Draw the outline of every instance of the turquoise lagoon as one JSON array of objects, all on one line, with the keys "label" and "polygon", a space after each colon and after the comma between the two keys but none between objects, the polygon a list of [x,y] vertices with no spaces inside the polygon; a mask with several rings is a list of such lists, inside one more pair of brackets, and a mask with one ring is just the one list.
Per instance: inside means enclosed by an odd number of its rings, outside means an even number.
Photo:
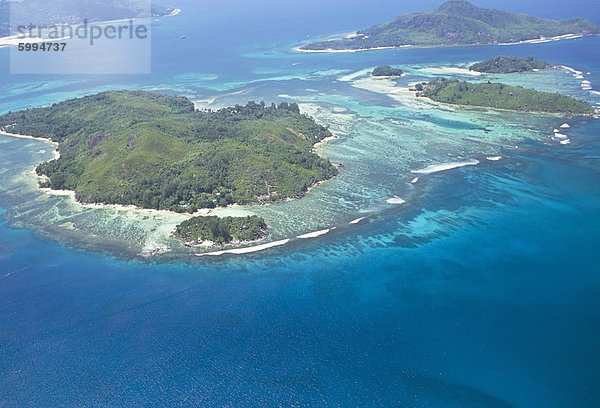
[{"label": "turquoise lagoon", "polygon": [[[153,28],[153,75],[134,77],[27,77],[3,75],[0,84],[1,112],[46,104],[110,89],[142,89],[186,95],[201,107],[225,106],[250,100],[293,101],[339,136],[319,150],[334,163],[343,165],[339,176],[314,188],[304,199],[266,206],[229,209],[218,212],[262,215],[272,228],[268,240],[292,239],[287,245],[251,254],[196,258],[197,249],[187,249],[168,239],[169,230],[182,217],[123,209],[82,207],[67,197],[40,193],[30,172],[38,162],[51,158],[53,147],[38,141],[0,137],[0,205],[3,209],[0,239],[0,406],[126,406],[555,407],[597,407],[598,360],[600,265],[600,140],[600,120],[444,107],[417,100],[401,90],[412,83],[440,76],[478,81],[501,79],[493,76],[472,76],[463,69],[471,62],[501,54],[532,55],[580,71],[593,89],[582,89],[582,80],[566,68],[500,77],[503,82],[569,94],[599,104],[600,38],[514,46],[392,50],[346,54],[302,54],[290,49],[308,36],[347,31],[386,19],[384,10],[357,4],[352,9],[331,1],[316,18],[298,2],[291,2],[273,12],[266,3],[221,6],[182,1],[180,16],[158,20]],[[398,65],[410,74],[395,81],[369,79],[368,70],[380,64]],[[565,7],[556,2],[545,8],[548,17],[561,17],[597,9],[582,2]],[[459,162],[473,165],[427,174],[411,173],[432,166]],[[164,247],[171,251],[148,260],[137,260],[140,251]],[[570,145],[550,137],[566,120]],[[539,6],[514,2],[502,7],[535,14]],[[334,227],[327,235],[307,240],[294,239],[297,235]],[[0,48],[0,60],[8,62],[8,50]],[[395,196],[406,203],[388,204]],[[398,14],[410,8],[397,5]]]}]

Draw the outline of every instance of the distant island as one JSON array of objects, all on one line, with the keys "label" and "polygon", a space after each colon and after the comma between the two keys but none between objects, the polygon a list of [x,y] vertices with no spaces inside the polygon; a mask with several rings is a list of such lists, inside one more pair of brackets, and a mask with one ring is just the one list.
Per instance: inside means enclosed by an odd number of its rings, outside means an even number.
[{"label": "distant island", "polygon": [[547,62],[530,56],[525,58],[512,56],[500,56],[495,58],[491,59],[472,65],[469,69],[470,70],[483,73],[521,73],[550,68],[553,66]]},{"label": "distant island", "polygon": [[45,26],[55,24],[76,24],[83,23],[86,19],[90,22],[108,21],[152,16],[157,17],[173,14],[177,10],[173,7],[165,7],[154,5],[148,10],[145,3],[137,0],[79,0],[75,1],[71,0],[24,0],[20,2],[12,2],[5,0],[0,0],[0,37],[3,37],[16,34],[16,25],[20,24],[30,26]]},{"label": "distant island", "polygon": [[220,218],[216,216],[203,216],[199,217],[194,217],[185,221],[176,227],[173,236],[185,243],[186,246],[219,244],[226,244],[231,243],[235,244],[259,240],[265,237],[267,233],[267,226],[265,222],[262,218],[257,216],[239,217],[226,217]]},{"label": "distant island", "polygon": [[0,116],[0,131],[50,139],[59,144],[60,159],[38,165],[37,174],[47,177],[41,186],[57,190],[72,190],[78,202],[89,203],[134,205],[143,208],[193,213],[198,209],[229,205],[272,202],[302,196],[313,184],[337,175],[337,167],[312,152],[314,144],[332,135],[327,129],[299,111],[298,105],[283,102],[278,105],[250,102],[246,105],[207,111],[196,110],[193,103],[186,98],[139,91],[112,91],[63,102],[47,107],[24,110]]},{"label": "distant island", "polygon": [[550,20],[513,12],[506,12],[493,9],[479,8],[466,1],[453,0],[447,2],[430,12],[409,13],[395,18],[388,22],[357,32],[352,36],[337,39],[315,42],[301,46],[300,51],[351,51],[410,46],[447,46],[480,45],[506,43],[515,43],[546,38],[571,35],[582,36],[600,34],[600,26],[584,19]]},{"label": "distant island", "polygon": [[581,115],[594,114],[594,109],[590,104],[565,95],[555,93],[543,92],[532,89],[498,83],[473,83],[455,80],[439,79],[429,83],[421,88],[422,92],[417,92],[417,95],[423,96],[435,101],[450,104],[512,110],[514,111]]},{"label": "distant island", "polygon": [[377,66],[373,71],[372,74],[373,77],[387,77],[400,76],[404,73],[402,69],[394,68],[388,65]]},{"label": "distant island", "polygon": [[0,37],[5,37],[11,35],[10,24],[10,5],[9,1],[5,0],[0,0]]}]

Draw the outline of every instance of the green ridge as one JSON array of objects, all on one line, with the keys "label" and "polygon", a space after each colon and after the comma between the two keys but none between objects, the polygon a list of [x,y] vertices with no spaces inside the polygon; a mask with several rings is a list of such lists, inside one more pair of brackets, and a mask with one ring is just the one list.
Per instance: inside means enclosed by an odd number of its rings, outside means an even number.
[{"label": "green ridge", "polygon": [[586,19],[550,20],[519,13],[502,11],[477,7],[466,1],[449,1],[430,12],[409,13],[395,18],[388,22],[358,32],[355,37],[315,42],[302,46],[301,49],[310,50],[351,50],[410,45],[423,46],[444,46],[479,45],[501,43],[510,43],[547,37],[551,37],[569,34],[586,35],[600,35],[600,27]]}]

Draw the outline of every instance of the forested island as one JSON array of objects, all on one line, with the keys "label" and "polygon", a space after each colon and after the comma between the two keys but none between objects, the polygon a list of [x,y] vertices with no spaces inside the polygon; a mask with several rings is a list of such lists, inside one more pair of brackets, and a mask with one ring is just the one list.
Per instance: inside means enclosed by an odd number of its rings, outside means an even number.
[{"label": "forested island", "polygon": [[188,246],[198,245],[203,243],[222,244],[247,242],[259,240],[265,237],[267,232],[267,226],[264,220],[258,216],[238,217],[226,217],[220,218],[216,216],[202,216],[189,219],[177,226],[173,236],[182,241]]},{"label": "forested island", "polygon": [[403,74],[403,70],[398,68],[392,68],[391,66],[387,65],[377,66],[373,71],[372,74],[373,77],[385,77],[400,76]]},{"label": "forested island", "polygon": [[458,105],[483,107],[528,112],[552,113],[582,115],[591,114],[595,111],[590,104],[565,95],[555,93],[543,92],[518,86],[512,86],[499,83],[473,83],[455,80],[439,79],[428,83],[422,88],[422,92],[417,92],[417,94],[431,99],[435,101]]},{"label": "forested island", "polygon": [[48,177],[42,186],[58,190],[73,190],[79,202],[132,205],[144,208],[193,213],[200,208],[212,208],[236,203],[243,204],[272,202],[303,195],[311,185],[337,174],[336,166],[312,152],[313,145],[331,135],[327,129],[299,111],[298,105],[283,102],[278,105],[250,102],[246,105],[207,111],[196,110],[193,103],[186,98],[139,91],[111,91],[55,104],[51,106],[0,115],[0,129],[7,132],[51,139],[59,144],[60,159],[38,165],[37,173]]},{"label": "forested island", "polygon": [[519,13],[502,11],[477,7],[466,1],[453,0],[443,4],[433,11],[411,13],[399,16],[388,22],[358,32],[350,37],[315,42],[301,46],[300,50],[312,51],[363,50],[404,46],[446,46],[479,45],[517,42],[568,35],[600,35],[600,26],[584,19],[550,20]]},{"label": "forested island", "polygon": [[501,56],[474,64],[468,69],[470,70],[483,73],[521,73],[550,68],[553,66],[547,62],[531,57]]}]

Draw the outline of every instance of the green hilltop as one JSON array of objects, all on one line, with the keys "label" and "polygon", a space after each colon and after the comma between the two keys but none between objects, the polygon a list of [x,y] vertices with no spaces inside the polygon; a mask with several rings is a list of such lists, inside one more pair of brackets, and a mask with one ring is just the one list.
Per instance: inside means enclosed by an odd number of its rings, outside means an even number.
[{"label": "green hilltop", "polygon": [[524,14],[477,7],[466,1],[453,0],[444,3],[435,10],[428,12],[409,13],[395,18],[388,22],[360,31],[354,37],[315,42],[302,46],[303,50],[352,50],[411,45],[420,46],[445,46],[478,45],[501,43],[510,43],[547,37],[551,37],[569,34],[584,35],[600,35],[600,27],[586,19],[550,20]]},{"label": "green hilltop", "polygon": [[512,86],[499,83],[479,83],[461,82],[454,80],[439,79],[428,83],[419,94],[438,102],[468,106],[472,106],[528,112],[555,113],[580,115],[591,114],[595,111],[592,106],[587,103],[568,96],[555,93],[543,92],[518,86]]},{"label": "green hilltop", "polygon": [[335,175],[338,171],[330,162],[312,153],[314,143],[332,135],[328,130],[300,112],[296,104],[265,105],[255,103],[212,111],[198,111],[187,98],[137,91],[113,91],[55,104],[49,107],[30,109],[0,116],[0,129],[9,132],[47,138],[59,143],[60,158],[40,165],[36,170],[50,179],[43,186],[74,191],[80,202],[134,205],[144,208],[165,209],[180,212],[193,212],[197,209],[240,203],[270,202],[303,195],[312,184]]},{"label": "green hilltop", "polygon": [[473,71],[484,73],[520,73],[549,68],[553,66],[545,61],[529,57],[524,58],[511,56],[501,56],[474,64],[469,69]]}]

